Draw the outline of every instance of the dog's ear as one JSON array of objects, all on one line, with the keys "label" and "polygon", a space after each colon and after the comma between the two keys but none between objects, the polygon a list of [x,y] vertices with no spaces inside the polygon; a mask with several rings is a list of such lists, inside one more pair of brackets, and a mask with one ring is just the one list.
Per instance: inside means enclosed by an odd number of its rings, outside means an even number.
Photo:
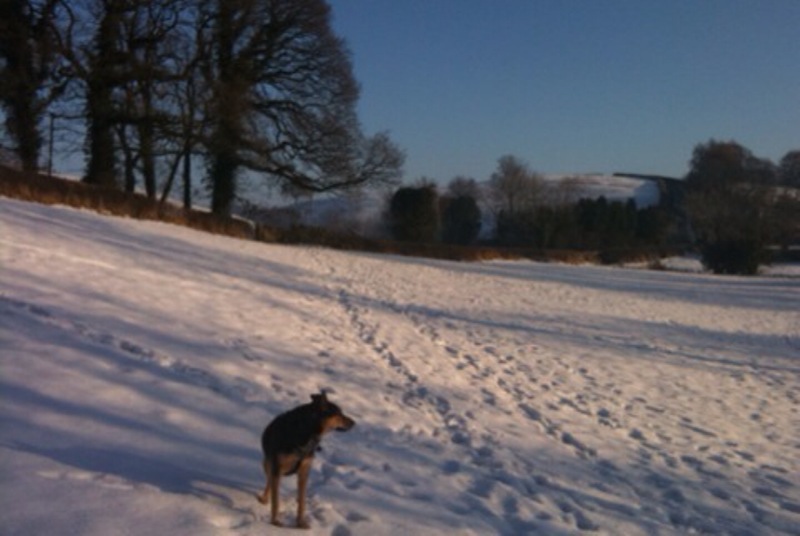
[{"label": "dog's ear", "polygon": [[312,394],[311,397],[313,403],[317,406],[324,407],[328,402],[326,394],[323,390],[318,394]]}]

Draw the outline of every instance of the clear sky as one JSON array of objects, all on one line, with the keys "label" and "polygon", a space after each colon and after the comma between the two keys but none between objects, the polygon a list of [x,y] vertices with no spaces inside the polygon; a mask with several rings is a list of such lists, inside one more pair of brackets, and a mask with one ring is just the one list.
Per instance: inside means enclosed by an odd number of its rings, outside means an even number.
[{"label": "clear sky", "polygon": [[759,156],[778,161],[788,150],[800,148],[800,0],[331,0],[334,27],[353,52],[355,74],[363,89],[358,112],[367,133],[386,130],[407,153],[405,180],[426,176],[445,183],[458,174],[486,180],[503,154],[514,154],[542,173],[614,172],[622,171],[684,176],[694,146],[711,138],[738,141]]}]

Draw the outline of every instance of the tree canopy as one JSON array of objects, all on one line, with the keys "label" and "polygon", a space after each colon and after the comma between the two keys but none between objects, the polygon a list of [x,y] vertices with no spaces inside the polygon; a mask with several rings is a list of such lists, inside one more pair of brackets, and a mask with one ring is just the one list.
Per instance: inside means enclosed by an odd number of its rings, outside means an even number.
[{"label": "tree canopy", "polygon": [[389,226],[391,234],[396,240],[412,242],[431,243],[437,239],[439,227],[438,194],[434,186],[425,185],[418,187],[404,187],[397,190],[390,200],[389,209]]},{"label": "tree canopy", "polygon": [[[66,76],[72,83],[62,102],[64,120],[84,123],[87,182],[120,188],[120,162],[124,164],[125,188],[132,190],[137,176],[142,177],[147,195],[155,198],[158,174],[167,193],[181,158],[185,159],[184,182],[190,181],[190,154],[200,154],[207,163],[207,184],[215,214],[229,214],[241,191],[241,175],[266,177],[268,183],[284,191],[320,192],[400,179],[404,155],[384,132],[369,136],[363,132],[355,111],[360,92],[346,43],[332,30],[330,5],[322,0],[11,0],[2,3],[3,32],[0,41],[3,79],[1,96],[7,119],[6,129],[17,139],[18,151],[35,169],[41,144],[40,113],[44,90]],[[33,96],[27,102],[17,103],[25,95]]]},{"label": "tree canopy", "polygon": [[755,157],[749,150],[733,141],[723,142],[712,140],[695,147],[686,180],[687,191],[687,208],[698,243],[704,264],[716,273],[730,273],[753,274],[766,257],[766,245],[773,231],[770,212],[774,205],[775,168],[769,161]]},{"label": "tree canopy", "polygon": [[800,188],[800,150],[794,150],[786,153],[780,161],[778,171],[780,183],[786,186]]},{"label": "tree canopy", "polygon": [[395,178],[404,158],[384,133],[369,139],[362,134],[355,112],[359,91],[346,44],[332,32],[329,6],[323,0],[217,0],[203,10],[203,17],[209,21],[207,39],[210,51],[203,69],[211,90],[209,107],[211,128],[206,144],[213,187],[213,206],[215,211],[226,212],[233,200],[237,168],[264,173],[285,189],[317,192]]}]

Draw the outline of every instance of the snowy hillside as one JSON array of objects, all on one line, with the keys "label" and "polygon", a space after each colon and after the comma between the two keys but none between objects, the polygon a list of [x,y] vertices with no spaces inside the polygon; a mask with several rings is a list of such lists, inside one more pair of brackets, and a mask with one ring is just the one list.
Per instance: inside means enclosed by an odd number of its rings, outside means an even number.
[{"label": "snowy hillside", "polygon": [[[103,217],[89,212],[0,200],[0,533],[20,535],[291,534],[268,525],[268,511],[254,497],[263,487],[258,439],[263,427],[275,414],[307,401],[321,387],[359,423],[351,432],[326,436],[310,476],[309,534],[358,535],[441,534],[570,534],[647,535],[695,533],[745,535],[800,534],[800,279],[742,278],[518,262],[462,264],[268,245],[211,236],[164,224]],[[283,517],[291,524],[295,503],[293,478],[283,488]]]}]

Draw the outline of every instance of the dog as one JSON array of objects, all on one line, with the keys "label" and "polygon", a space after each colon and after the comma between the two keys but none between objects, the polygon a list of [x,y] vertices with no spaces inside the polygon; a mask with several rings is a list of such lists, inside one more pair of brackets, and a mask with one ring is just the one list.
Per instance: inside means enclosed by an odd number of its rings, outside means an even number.
[{"label": "dog", "polygon": [[343,431],[349,430],[355,425],[355,421],[343,413],[339,406],[329,401],[324,391],[318,394],[311,395],[312,402],[298,407],[279,415],[264,429],[261,439],[263,454],[263,467],[266,478],[266,485],[262,494],[256,498],[265,506],[271,497],[271,524],[278,526],[282,525],[279,519],[279,486],[281,477],[297,474],[298,490],[297,527],[308,528],[308,524],[305,520],[305,500],[308,477],[315,454],[318,449],[323,435],[332,430]]}]

